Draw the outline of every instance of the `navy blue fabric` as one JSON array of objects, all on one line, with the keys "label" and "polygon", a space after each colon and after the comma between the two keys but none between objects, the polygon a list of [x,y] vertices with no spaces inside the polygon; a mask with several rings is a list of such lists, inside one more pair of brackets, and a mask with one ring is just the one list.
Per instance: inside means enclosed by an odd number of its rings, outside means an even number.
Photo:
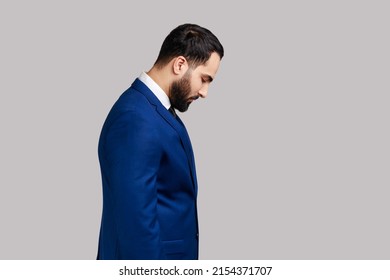
[{"label": "navy blue fabric", "polygon": [[110,111],[104,124],[100,136],[98,150],[102,178],[103,192],[103,208],[97,259],[198,259],[198,227],[196,201],[197,193],[197,185],[194,156],[189,136],[180,118],[172,115],[140,80],[136,79],[130,88],[121,95]]}]

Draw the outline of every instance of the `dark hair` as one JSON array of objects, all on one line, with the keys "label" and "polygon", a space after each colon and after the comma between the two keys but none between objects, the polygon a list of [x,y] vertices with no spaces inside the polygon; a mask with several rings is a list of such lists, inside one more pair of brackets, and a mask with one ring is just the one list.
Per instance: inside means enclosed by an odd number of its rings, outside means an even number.
[{"label": "dark hair", "polygon": [[224,50],[223,47],[216,36],[212,32],[207,29],[195,24],[184,24],[177,27],[173,30],[170,33],[165,39],[160,50],[158,57],[155,63],[158,66],[164,66],[175,57],[180,56],[184,56],[187,60],[190,66],[195,67],[205,63],[210,57],[213,52],[217,52],[221,60],[224,54]]}]

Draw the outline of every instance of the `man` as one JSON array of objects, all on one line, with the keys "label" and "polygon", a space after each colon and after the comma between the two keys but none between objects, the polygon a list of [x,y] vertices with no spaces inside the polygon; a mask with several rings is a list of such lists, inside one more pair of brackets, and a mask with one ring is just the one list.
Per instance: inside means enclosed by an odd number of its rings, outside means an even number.
[{"label": "man", "polygon": [[130,88],[123,93],[111,109],[103,126],[100,137],[98,150],[102,176],[103,190],[103,212],[99,240],[98,259],[198,259],[198,228],[196,198],[197,194],[197,183],[194,158],[190,140],[184,125],[175,111],[185,112],[194,100],[206,97],[208,88],[215,76],[224,53],[223,48],[219,41],[209,30],[193,24],[183,24],[172,30],[163,43],[157,60],[149,72],[143,73],[133,83]]}]

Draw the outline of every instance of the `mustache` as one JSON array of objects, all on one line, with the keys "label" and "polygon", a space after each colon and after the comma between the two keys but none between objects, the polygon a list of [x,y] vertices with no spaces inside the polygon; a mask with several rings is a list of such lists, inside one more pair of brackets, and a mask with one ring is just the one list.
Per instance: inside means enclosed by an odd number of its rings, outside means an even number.
[{"label": "mustache", "polygon": [[197,100],[199,97],[199,95],[191,97],[188,99],[193,100]]}]

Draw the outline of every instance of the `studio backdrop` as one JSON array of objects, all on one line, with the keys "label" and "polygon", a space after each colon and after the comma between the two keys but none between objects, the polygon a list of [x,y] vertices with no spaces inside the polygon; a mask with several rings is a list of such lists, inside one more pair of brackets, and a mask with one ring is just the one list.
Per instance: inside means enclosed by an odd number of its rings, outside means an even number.
[{"label": "studio backdrop", "polygon": [[210,29],[225,47],[225,55],[216,78],[210,87],[208,97],[193,104],[188,112],[180,114],[191,136],[197,166],[199,193],[200,259],[390,259],[389,191],[390,183],[389,79],[390,75],[389,3],[385,1],[156,1],[40,1],[2,1],[0,5],[1,50],[0,55],[0,144],[0,259],[96,259],[102,204],[102,192],[97,147],[100,130],[111,106],[141,72],[149,70],[157,57],[162,42],[170,30],[183,23],[195,23]]}]

